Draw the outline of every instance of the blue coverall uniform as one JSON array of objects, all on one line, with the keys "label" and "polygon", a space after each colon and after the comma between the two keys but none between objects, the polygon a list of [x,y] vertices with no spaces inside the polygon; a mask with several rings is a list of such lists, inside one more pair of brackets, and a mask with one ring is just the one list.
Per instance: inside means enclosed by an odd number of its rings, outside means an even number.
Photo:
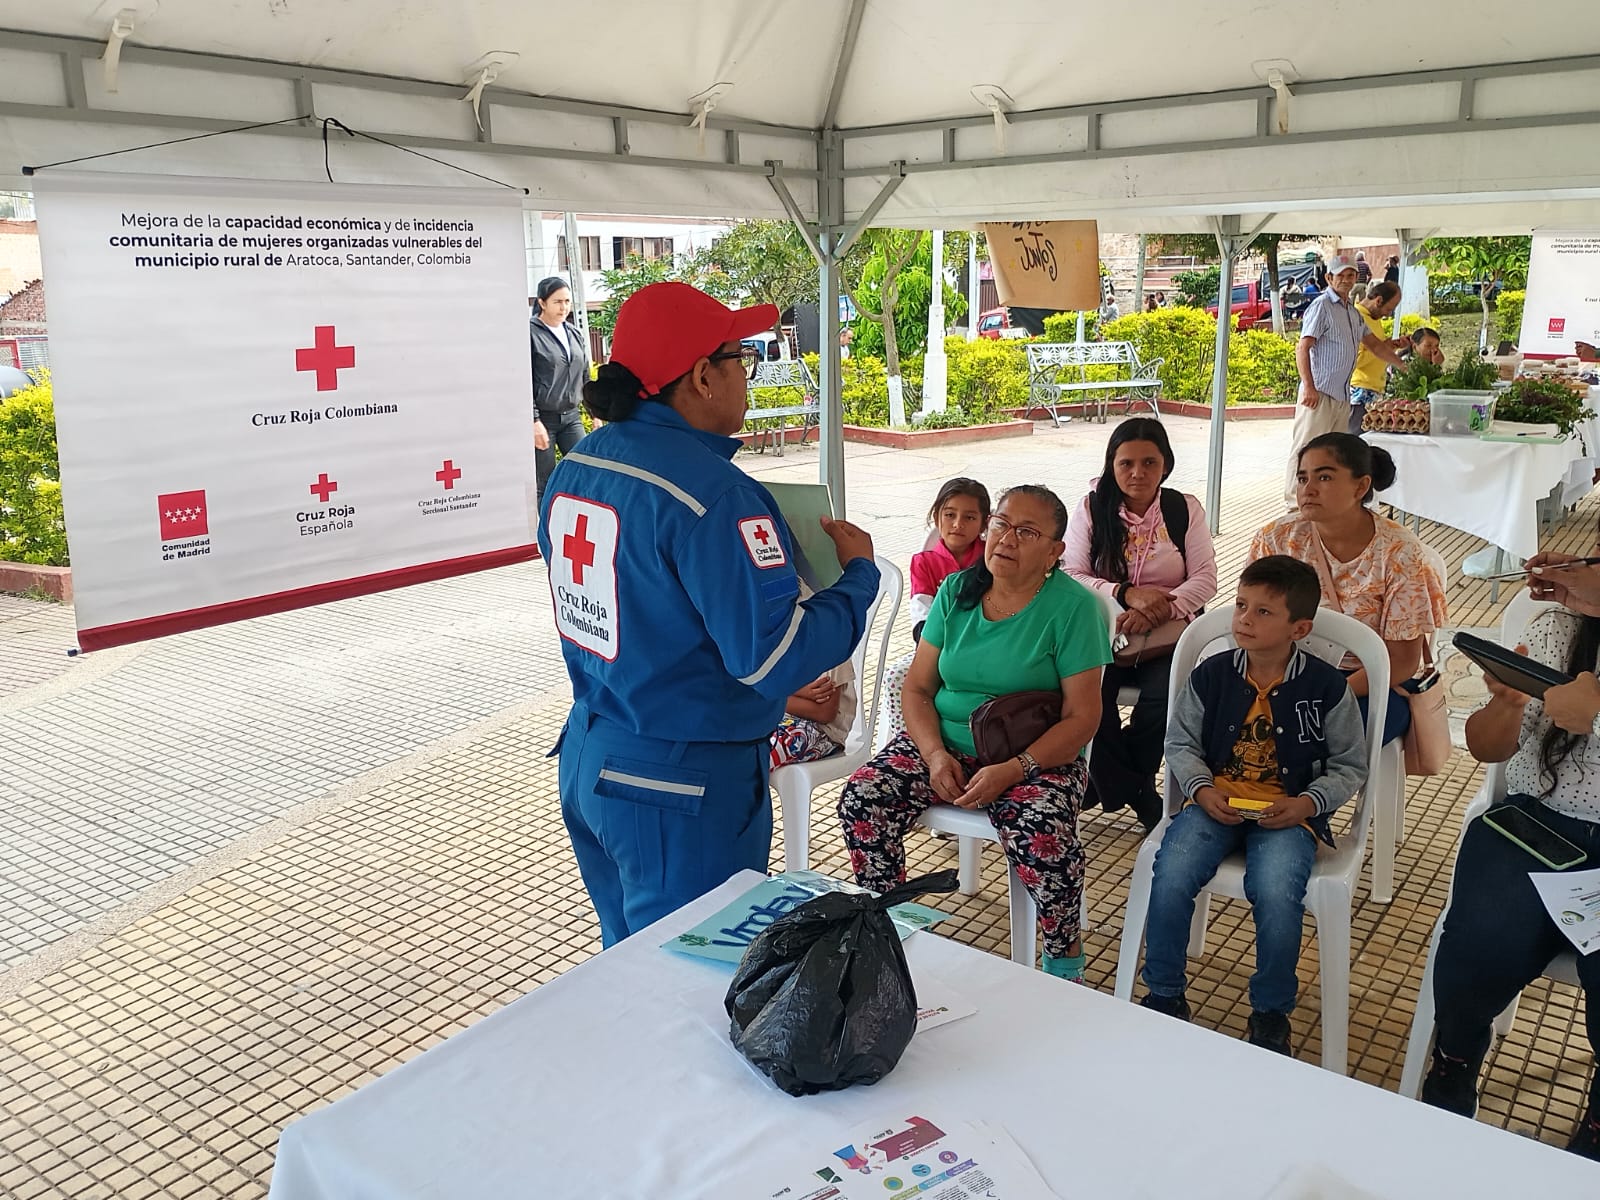
[{"label": "blue coverall uniform", "polygon": [[646,401],[631,420],[606,424],[560,461],[546,488],[539,535],[575,701],[557,747],[563,817],[607,947],[714,888],[740,869],[767,870],[773,828],[768,784],[768,742],[790,694],[851,657],[879,584],[879,569],[867,558],[853,560],[837,583],[801,603],[791,535],[770,493],[731,463],[739,441],[694,429],[667,404]]}]

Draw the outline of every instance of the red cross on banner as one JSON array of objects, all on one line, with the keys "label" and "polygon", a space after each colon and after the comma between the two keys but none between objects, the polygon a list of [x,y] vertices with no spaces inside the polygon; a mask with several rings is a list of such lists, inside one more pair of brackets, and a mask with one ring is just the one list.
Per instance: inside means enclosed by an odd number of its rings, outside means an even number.
[{"label": "red cross on banner", "polygon": [[452,490],[456,480],[460,478],[463,472],[454,466],[452,459],[445,459],[442,465],[442,469],[435,473],[435,478],[444,485],[445,490]]},{"label": "red cross on banner", "polygon": [[341,346],[336,344],[335,327],[331,325],[315,326],[313,347],[296,349],[296,370],[316,372],[316,391],[338,390],[338,369],[353,368],[355,364],[355,349],[353,345]]},{"label": "red cross on banner", "polygon": [[320,502],[326,504],[331,494],[339,488],[337,482],[330,480],[327,474],[324,472],[319,474],[318,479],[310,485],[310,492],[318,498]]}]

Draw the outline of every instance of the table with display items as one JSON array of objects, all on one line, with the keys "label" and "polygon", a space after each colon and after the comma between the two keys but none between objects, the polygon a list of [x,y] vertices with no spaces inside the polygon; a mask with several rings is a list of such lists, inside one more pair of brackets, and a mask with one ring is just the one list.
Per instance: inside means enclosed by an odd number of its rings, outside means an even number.
[{"label": "table with display items", "polygon": [[659,948],[761,881],[746,871],[708,895],[586,962],[344,1098],[289,1125],[280,1141],[269,1200],[416,1200],[445,1197],[767,1197],[799,1151],[829,1150],[862,1122],[900,1111],[1004,1126],[1058,1195],[1215,1200],[1310,1194],[1278,1187],[1289,1173],[1326,1169],[1371,1197],[1501,1200],[1507,1195],[1600,1196],[1600,1164],[1146,1010],[925,931],[905,942],[909,965],[926,992],[944,987],[975,1007],[977,1013],[916,1035],[896,1070],[877,1085],[795,1099],[779,1091],[733,1051],[722,1006],[731,968]]}]

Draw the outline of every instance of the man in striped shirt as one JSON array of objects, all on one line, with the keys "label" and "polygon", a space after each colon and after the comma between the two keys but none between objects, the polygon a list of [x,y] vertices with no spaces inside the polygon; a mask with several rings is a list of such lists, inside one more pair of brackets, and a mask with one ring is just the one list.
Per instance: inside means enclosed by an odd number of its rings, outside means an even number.
[{"label": "man in striped shirt", "polygon": [[1337,256],[1327,265],[1328,288],[1308,308],[1295,352],[1301,387],[1293,427],[1291,452],[1286,475],[1286,498],[1291,508],[1296,507],[1296,483],[1299,448],[1323,433],[1347,431],[1350,415],[1350,381],[1360,347],[1364,346],[1382,361],[1398,366],[1403,362],[1390,343],[1370,332],[1349,297],[1357,279],[1357,266],[1349,257]]}]

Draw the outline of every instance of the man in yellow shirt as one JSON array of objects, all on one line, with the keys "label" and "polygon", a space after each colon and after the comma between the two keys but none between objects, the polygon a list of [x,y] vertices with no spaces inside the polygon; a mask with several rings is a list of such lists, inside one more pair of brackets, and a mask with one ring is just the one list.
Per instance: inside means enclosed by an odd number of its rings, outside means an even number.
[{"label": "man in yellow shirt", "polygon": [[[1357,436],[1361,435],[1366,404],[1384,395],[1387,363],[1362,344],[1359,348],[1350,383],[1351,408],[1348,431]],[[1401,293],[1398,285],[1387,280],[1370,285],[1366,298],[1354,306],[1371,333],[1398,349],[1409,344],[1406,339],[1387,339],[1383,321],[1392,316],[1398,306]]]}]

